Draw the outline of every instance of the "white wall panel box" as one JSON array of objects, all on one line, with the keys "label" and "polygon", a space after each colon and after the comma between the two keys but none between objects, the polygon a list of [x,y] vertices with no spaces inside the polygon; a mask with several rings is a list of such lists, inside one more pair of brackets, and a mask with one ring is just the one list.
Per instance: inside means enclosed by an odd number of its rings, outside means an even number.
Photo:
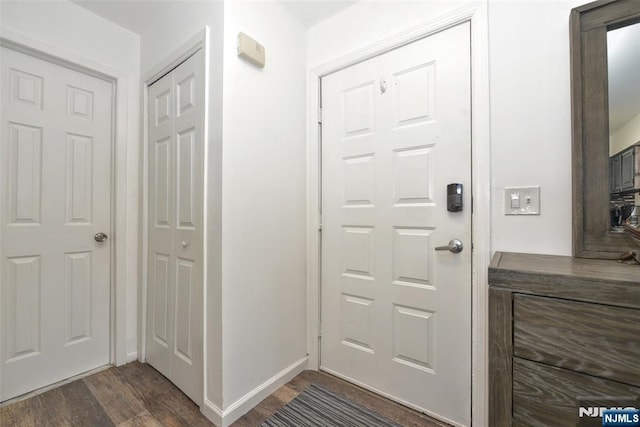
[{"label": "white wall panel box", "polygon": [[266,55],[264,47],[258,42],[243,32],[239,32],[237,40],[237,55],[242,58],[261,68],[264,68],[266,60]]}]

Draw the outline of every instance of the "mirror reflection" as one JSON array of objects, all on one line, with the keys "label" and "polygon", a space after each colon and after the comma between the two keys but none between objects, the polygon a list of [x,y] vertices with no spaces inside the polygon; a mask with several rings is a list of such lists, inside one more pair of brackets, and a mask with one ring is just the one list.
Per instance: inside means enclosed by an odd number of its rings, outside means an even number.
[{"label": "mirror reflection", "polygon": [[637,227],[640,213],[640,22],[607,32],[607,38],[609,113],[610,193],[611,226],[613,230],[621,230],[625,220]]}]

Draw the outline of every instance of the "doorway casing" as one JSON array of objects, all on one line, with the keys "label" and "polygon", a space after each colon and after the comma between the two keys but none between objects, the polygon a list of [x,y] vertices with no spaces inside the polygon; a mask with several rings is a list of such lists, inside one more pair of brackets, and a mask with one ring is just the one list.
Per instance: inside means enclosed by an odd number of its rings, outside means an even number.
[{"label": "doorway casing", "polygon": [[309,369],[319,369],[321,279],[320,275],[321,213],[321,115],[321,78],[327,75],[464,22],[471,22],[471,38],[472,180],[472,297],[472,391],[472,425],[477,426],[488,425],[488,407],[487,282],[488,267],[491,255],[490,236],[490,121],[487,7],[487,2],[476,2],[453,11],[396,35],[377,42],[308,71],[307,94],[308,105],[307,142],[308,199],[307,204],[307,281],[308,296],[307,303],[308,320],[307,324]]},{"label": "doorway casing", "polygon": [[126,191],[128,187],[127,166],[127,119],[128,115],[127,104],[128,97],[127,84],[129,77],[126,73],[94,61],[86,57],[67,50],[65,47],[55,45],[3,27],[0,45],[110,82],[113,86],[112,157],[112,176],[111,180],[112,202],[111,208],[112,214],[110,235],[114,242],[111,252],[110,279],[110,349],[109,362],[117,366],[137,359],[137,352],[127,353],[127,332],[126,328],[127,312],[127,260],[126,253],[128,236],[126,224],[127,216],[127,198]]},{"label": "doorway casing", "polygon": [[[149,136],[148,125],[148,100],[149,86],[171,71],[198,51],[203,50],[203,64],[204,92],[208,94],[209,48],[208,44],[209,36],[209,28],[205,27],[142,76],[142,106],[141,125],[142,139],[141,156],[142,170],[140,185],[142,189],[141,206],[141,256],[140,267],[141,285],[139,297],[139,327],[138,346],[141,354],[140,361],[146,361],[146,351],[148,278],[148,201],[149,197],[148,186],[148,175],[149,171],[148,150]],[[202,322],[202,343],[203,352],[201,356],[202,364],[203,388],[198,404],[203,408],[208,404],[206,399],[207,393],[206,387],[207,367],[206,361],[207,343],[206,333],[207,323],[206,297],[207,293],[207,269],[205,260],[203,268]],[[207,193],[208,170],[207,166],[208,150],[208,122],[205,118],[203,122],[204,159],[203,188],[205,196]],[[207,205],[205,199],[203,217],[203,235],[207,236]],[[204,107],[201,113],[203,117],[208,118],[208,96],[204,96]],[[205,237],[203,244],[203,259],[207,260],[207,245]]]}]

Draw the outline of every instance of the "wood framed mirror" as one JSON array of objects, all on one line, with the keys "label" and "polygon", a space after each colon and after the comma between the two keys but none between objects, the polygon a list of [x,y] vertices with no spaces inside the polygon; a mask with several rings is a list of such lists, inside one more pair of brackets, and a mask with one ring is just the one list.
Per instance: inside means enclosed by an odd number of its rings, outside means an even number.
[{"label": "wood framed mirror", "polygon": [[[609,95],[607,38],[609,32],[633,25],[640,25],[640,0],[604,0],[590,3],[572,10],[570,20],[572,108],[572,138],[573,144],[572,159],[573,195],[573,253],[574,257],[615,259],[628,250],[638,249],[623,231],[612,226],[612,197],[622,194],[630,200],[629,194],[640,201],[640,189],[619,191],[611,181],[613,160],[610,145]],[[640,177],[640,168],[633,173]],[[640,50],[630,54],[640,55]]]}]

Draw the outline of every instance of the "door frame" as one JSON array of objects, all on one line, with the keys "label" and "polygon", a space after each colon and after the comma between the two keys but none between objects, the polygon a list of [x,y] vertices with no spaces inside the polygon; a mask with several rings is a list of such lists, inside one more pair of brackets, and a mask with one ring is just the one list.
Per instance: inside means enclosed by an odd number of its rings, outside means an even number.
[{"label": "door frame", "polygon": [[[8,48],[28,55],[109,82],[112,86],[112,119],[111,154],[112,152],[110,185],[111,191],[111,210],[109,235],[113,242],[110,251],[110,279],[109,364],[118,366],[135,359],[134,354],[127,355],[127,269],[127,258],[126,253],[128,236],[126,227],[127,215],[127,197],[126,190],[130,181],[127,177],[127,162],[128,82],[130,75],[76,53],[66,50],[66,48],[43,41],[4,27],[0,39],[0,46]],[[0,263],[0,278],[2,274],[2,263]]]},{"label": "door frame", "polygon": [[363,48],[312,69],[308,71],[307,92],[308,105],[307,146],[308,193],[307,206],[307,326],[309,369],[318,370],[320,365],[319,349],[320,339],[321,299],[321,240],[319,230],[321,226],[321,143],[320,116],[321,78],[325,76],[464,22],[471,22],[471,69],[472,213],[472,315],[471,346],[472,350],[471,389],[471,419],[474,426],[488,426],[488,269],[491,253],[490,226],[491,222],[490,145],[489,58],[488,49],[487,2],[479,1],[457,9],[393,36],[374,43]]},{"label": "door frame", "polygon": [[[138,347],[140,351],[140,360],[145,363],[146,357],[147,312],[148,308],[147,300],[148,294],[148,227],[149,201],[148,178],[149,171],[148,152],[149,133],[148,124],[148,95],[150,86],[201,49],[203,53],[202,65],[203,69],[203,90],[205,94],[205,104],[201,114],[204,118],[203,135],[204,147],[204,168],[203,175],[205,196],[207,192],[208,170],[207,164],[208,152],[208,109],[209,31],[210,27],[206,26],[153,67],[142,75],[142,79],[141,134],[142,132],[141,162],[142,170],[140,187],[142,191],[141,196],[141,249],[140,274],[139,321]],[[203,232],[205,237],[203,241],[203,269],[202,322],[202,340],[203,344],[202,365],[203,384],[202,391],[198,405],[202,406],[204,401],[206,382],[206,355],[207,337],[206,333],[207,255],[207,205],[206,200],[203,206]]]}]

